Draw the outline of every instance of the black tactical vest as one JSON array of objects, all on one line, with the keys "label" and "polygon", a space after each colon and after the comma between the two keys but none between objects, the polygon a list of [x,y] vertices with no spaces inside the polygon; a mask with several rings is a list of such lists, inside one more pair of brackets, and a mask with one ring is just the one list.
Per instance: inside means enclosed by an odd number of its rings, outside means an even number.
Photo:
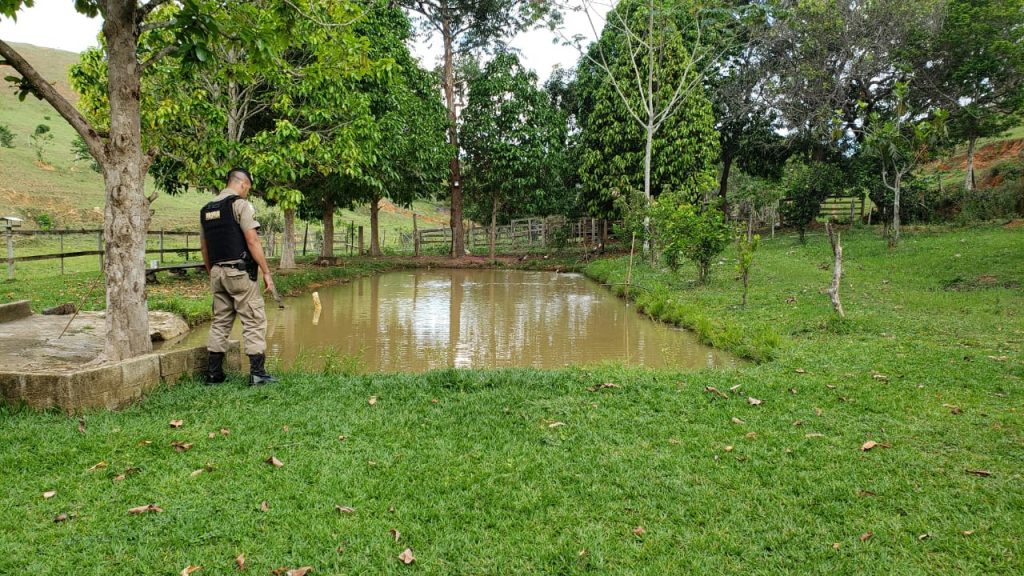
[{"label": "black tactical vest", "polygon": [[208,203],[200,210],[200,220],[207,246],[208,255],[211,264],[248,258],[247,244],[242,230],[235,218],[233,211],[233,203],[241,198],[235,194],[221,200]]}]

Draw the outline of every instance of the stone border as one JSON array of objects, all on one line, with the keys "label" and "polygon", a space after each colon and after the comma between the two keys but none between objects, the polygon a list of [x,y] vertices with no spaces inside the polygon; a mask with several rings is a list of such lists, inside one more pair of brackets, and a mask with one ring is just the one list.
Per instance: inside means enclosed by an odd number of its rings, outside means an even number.
[{"label": "stone border", "polygon": [[[74,373],[56,372],[21,373],[13,372],[0,372],[0,401],[12,404],[25,404],[31,408],[40,410],[56,408],[70,414],[92,409],[118,409],[137,400],[163,382],[172,385],[187,376],[205,373],[208,357],[207,349],[204,346],[149,354],[124,361],[85,369]],[[238,341],[231,341],[225,359],[225,368],[238,372],[241,367],[240,347]]]},{"label": "stone border", "polygon": [[18,320],[32,316],[30,299],[7,303],[0,304],[0,323]]}]

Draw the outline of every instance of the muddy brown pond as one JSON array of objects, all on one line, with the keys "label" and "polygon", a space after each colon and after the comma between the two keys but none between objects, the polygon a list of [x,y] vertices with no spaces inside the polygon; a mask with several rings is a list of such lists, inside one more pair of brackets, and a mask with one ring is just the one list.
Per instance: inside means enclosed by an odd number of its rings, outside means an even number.
[{"label": "muddy brown pond", "polygon": [[[323,308],[317,318],[311,294],[285,299],[285,309],[279,309],[267,297],[268,333],[268,356],[276,358],[280,366],[319,369],[326,359],[337,364],[357,363],[360,369],[371,372],[417,372],[446,367],[475,368],[520,367],[553,368],[611,362],[658,368],[694,368],[732,366],[742,363],[730,355],[698,343],[691,333],[650,320],[602,286],[580,275],[545,272],[439,269],[389,273],[360,278],[346,284],[323,287],[317,291]],[[173,346],[205,345],[208,326],[199,327]],[[240,329],[236,320],[233,338],[240,339]]]}]

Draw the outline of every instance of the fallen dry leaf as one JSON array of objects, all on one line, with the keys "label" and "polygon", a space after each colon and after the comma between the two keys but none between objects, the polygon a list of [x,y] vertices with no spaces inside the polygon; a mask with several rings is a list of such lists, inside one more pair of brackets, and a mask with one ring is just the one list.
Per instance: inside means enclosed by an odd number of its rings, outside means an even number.
[{"label": "fallen dry leaf", "polygon": [[864,490],[860,490],[855,494],[859,497],[870,497],[877,496],[877,494],[873,492]]},{"label": "fallen dry leaf", "polygon": [[797,427],[801,426],[805,423],[801,420],[797,420],[792,423],[792,426]]},{"label": "fallen dry leaf", "polygon": [[732,417],[730,421],[734,424],[740,425],[745,424],[745,423],[746,422],[741,419],[736,417]]},{"label": "fallen dry leaf", "polygon": [[619,388],[618,384],[607,382],[605,383],[599,384],[588,388],[587,390],[591,392],[596,392],[604,389]]},{"label": "fallen dry leaf", "polygon": [[838,551],[840,548],[840,543],[833,543],[832,545],[832,549]]},{"label": "fallen dry leaf", "polygon": [[283,467],[284,464],[274,456],[269,457],[265,462],[272,465],[276,467]]},{"label": "fallen dry leaf", "polygon": [[78,420],[78,424],[77,428],[79,433],[85,434],[86,432],[86,422],[84,418],[79,418]]},{"label": "fallen dry leaf", "polygon": [[355,509],[350,507],[345,506],[336,505],[335,510],[341,513],[348,514],[350,514],[355,513]]},{"label": "fallen dry leaf", "polygon": [[368,404],[371,406],[375,406],[378,401],[378,397],[376,396],[372,396],[368,398]]},{"label": "fallen dry leaf", "polygon": [[757,437],[757,433],[752,431],[745,434],[745,437],[749,439],[752,439]]},{"label": "fallen dry leaf", "polygon": [[950,409],[951,414],[957,415],[962,413],[962,409],[958,406],[950,404],[943,404],[942,406]]},{"label": "fallen dry leaf", "polygon": [[759,399],[757,399],[753,397],[748,397],[747,400],[748,404],[756,406],[757,405],[761,405],[763,401]]},{"label": "fallen dry leaf", "polygon": [[885,382],[889,381],[889,377],[883,374],[877,373],[872,373],[872,378],[876,380]]},{"label": "fallen dry leaf", "polygon": [[863,443],[860,449],[862,451],[867,451],[871,450],[876,447],[885,448],[891,448],[890,444],[879,443],[874,441],[869,440]]},{"label": "fallen dry leaf", "polygon": [[171,420],[169,424],[170,424],[170,427],[175,428],[179,428],[184,425],[183,424],[183,420]]},{"label": "fallen dry leaf", "polygon": [[244,570],[245,568],[246,559],[244,554],[240,554],[240,555],[236,557],[235,562],[239,570]]},{"label": "fallen dry leaf", "polygon": [[1004,355],[994,356],[996,355],[989,355],[988,358],[1000,362],[1008,360],[1008,356]]},{"label": "fallen dry leaf", "polygon": [[802,368],[799,368],[795,369],[795,372],[799,374],[805,374],[806,372],[806,370]]},{"label": "fallen dry leaf", "polygon": [[826,388],[830,390],[835,390],[836,388],[836,386],[834,385],[828,384],[827,383]]},{"label": "fallen dry leaf", "polygon": [[337,439],[341,442],[343,442],[347,440],[347,436],[343,435],[340,435]]},{"label": "fallen dry leaf", "polygon": [[180,571],[180,576],[187,576],[197,571],[202,569],[202,566],[197,566],[190,565]]},{"label": "fallen dry leaf", "polygon": [[815,408],[815,415],[819,417],[823,415],[823,410],[820,408]]},{"label": "fallen dry leaf", "polygon": [[209,432],[208,434],[208,438],[210,439],[214,439],[216,437],[216,433],[214,432]]},{"label": "fallen dry leaf", "polygon": [[673,445],[677,445],[681,443],[680,442],[678,439],[674,438],[670,438],[668,441],[669,443]]},{"label": "fallen dry leaf", "polygon": [[645,528],[642,526],[637,526],[632,531],[634,535],[639,537],[643,536],[646,532]]},{"label": "fallen dry leaf", "polygon": [[123,474],[118,474],[118,475],[114,477],[113,481],[122,481],[126,479],[126,478],[125,474],[121,473]]},{"label": "fallen dry leaf", "polygon": [[865,542],[872,538],[873,537],[873,533],[871,532],[867,532],[860,535],[859,539],[861,542]]},{"label": "fallen dry leaf", "polygon": [[415,562],[415,558],[410,548],[406,548],[398,557],[403,563],[407,565],[411,564]]},{"label": "fallen dry leaf", "polygon": [[388,510],[389,513],[395,513],[396,509],[394,506],[390,506]]},{"label": "fallen dry leaf", "polygon": [[729,395],[725,393],[712,386],[705,386],[705,391],[710,392],[724,399],[729,399]]},{"label": "fallen dry leaf", "polygon": [[54,523],[59,523],[64,522],[70,519],[70,516],[66,513],[58,513],[54,518]]},{"label": "fallen dry leaf", "polygon": [[401,536],[400,532],[396,529],[393,528],[389,530],[389,532],[394,539],[395,542],[398,542]]},{"label": "fallen dry leaf", "polygon": [[439,402],[439,400],[435,398],[436,399],[432,399],[431,402],[433,404],[438,404]]},{"label": "fallen dry leaf", "polygon": [[282,430],[284,433],[288,433],[290,430],[289,426],[288,425],[284,425],[282,426]]},{"label": "fallen dry leaf", "polygon": [[172,441],[171,446],[178,452],[184,452],[189,450],[192,448],[193,444],[180,441]]},{"label": "fallen dry leaf", "polygon": [[991,471],[985,470],[966,469],[967,473],[981,477],[988,477],[992,475]]},{"label": "fallen dry leaf", "polygon": [[314,569],[310,566],[307,566],[288,570],[285,574],[285,576],[304,576]]},{"label": "fallen dry leaf", "polygon": [[219,431],[222,436],[227,436],[230,434],[230,430],[226,428],[221,428]]},{"label": "fallen dry leaf", "polygon": [[735,385],[730,387],[730,392],[734,392],[734,393],[743,385],[741,384],[737,384]]},{"label": "fallen dry leaf", "polygon": [[815,433],[814,432],[805,434],[806,439],[807,438],[817,438],[824,437],[824,434],[820,433]]},{"label": "fallen dry leaf", "polygon": [[87,470],[91,472],[100,469],[106,468],[109,464],[105,461],[101,461]]},{"label": "fallen dry leaf", "polygon": [[565,426],[565,422],[556,421],[549,424],[548,423],[548,428],[554,428],[558,427]]},{"label": "fallen dry leaf", "polygon": [[963,536],[970,536],[974,534],[975,532],[975,530],[966,530],[961,532]]},{"label": "fallen dry leaf", "polygon": [[930,538],[930,534],[926,533],[925,533],[918,535],[918,540],[921,541],[925,540]]},{"label": "fallen dry leaf", "polygon": [[190,477],[195,477],[205,472],[205,468],[199,468],[201,469],[197,469],[190,473]]},{"label": "fallen dry leaf", "polygon": [[790,388],[789,391],[791,394],[796,395],[798,392],[796,388]]},{"label": "fallen dry leaf", "polygon": [[55,491],[47,491],[42,494],[43,499],[49,499],[55,496],[58,493]]},{"label": "fallen dry leaf", "polygon": [[141,446],[147,446],[152,444],[152,441],[148,440],[140,440],[138,444]]},{"label": "fallen dry leaf", "polygon": [[141,514],[151,512],[155,512],[160,513],[165,511],[155,504],[149,504],[132,508],[127,511],[131,514]]},{"label": "fallen dry leaf", "polygon": [[724,451],[729,452],[733,451],[734,447],[730,445],[724,447]]},{"label": "fallen dry leaf", "polygon": [[268,512],[270,508],[268,502],[266,501],[262,501],[260,505],[259,510],[262,512]]}]

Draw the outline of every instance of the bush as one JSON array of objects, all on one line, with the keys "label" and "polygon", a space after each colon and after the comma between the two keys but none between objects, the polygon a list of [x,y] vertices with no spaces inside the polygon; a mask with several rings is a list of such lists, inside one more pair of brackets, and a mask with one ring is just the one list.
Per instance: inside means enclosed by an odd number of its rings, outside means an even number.
[{"label": "bush", "polygon": [[14,134],[6,124],[0,124],[0,147],[10,148],[14,148]]},{"label": "bush", "polygon": [[36,152],[38,162],[45,162],[43,155],[45,150],[53,140],[53,135],[49,126],[45,124],[38,124],[30,138],[32,145]]},{"label": "bush", "polygon": [[666,261],[675,271],[681,255],[696,264],[698,268],[698,281],[701,285],[707,282],[710,272],[710,265],[725,248],[731,239],[730,229],[721,210],[717,206],[709,205],[695,206],[681,200],[677,194],[667,193],[658,198],[652,210],[654,221]]},{"label": "bush", "polygon": [[822,202],[828,197],[843,190],[844,176],[839,167],[834,164],[823,162],[815,162],[807,164],[793,159],[786,165],[784,184],[790,201],[782,203],[781,210],[786,224],[797,228],[801,243],[805,242],[805,233],[808,226],[818,216]]}]

